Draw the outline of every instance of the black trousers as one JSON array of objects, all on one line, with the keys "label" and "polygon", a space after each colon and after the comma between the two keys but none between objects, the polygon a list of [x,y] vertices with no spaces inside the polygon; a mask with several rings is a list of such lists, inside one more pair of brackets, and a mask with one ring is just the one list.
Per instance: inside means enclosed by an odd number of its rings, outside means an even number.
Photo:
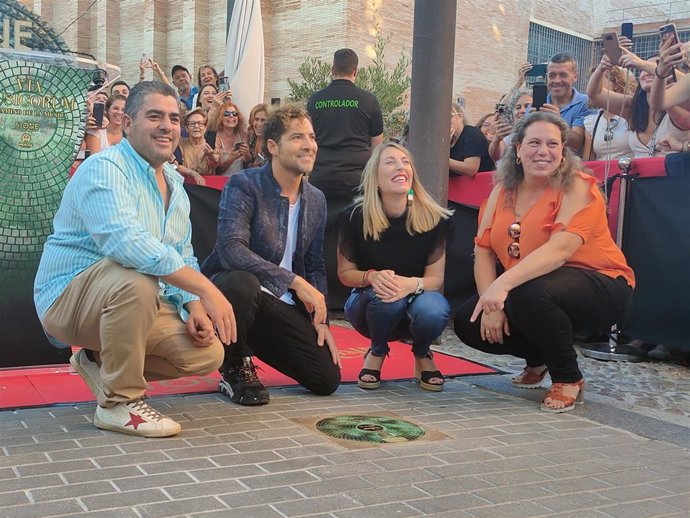
[{"label": "black trousers", "polygon": [[317,346],[317,333],[303,304],[295,297],[296,306],[290,305],[267,293],[261,291],[259,282],[253,274],[239,271],[221,273],[214,277],[213,281],[233,306],[237,323],[238,339],[236,343],[226,347],[224,361],[220,371],[241,364],[242,358],[248,356],[255,356],[282,373],[292,378],[309,390],[320,395],[329,395],[338,388],[340,381],[340,370],[333,362],[328,346]]},{"label": "black trousers", "polygon": [[347,299],[351,291],[351,288],[346,287],[340,282],[337,272],[337,251],[338,229],[338,220],[339,216],[345,208],[352,204],[354,196],[354,189],[351,193],[339,194],[330,194],[326,192],[327,206],[327,220],[325,229],[324,244],[324,255],[327,275],[328,293],[329,296],[327,301],[329,309],[333,309],[342,310]]},{"label": "black trousers", "polygon": [[574,383],[582,378],[573,344],[575,332],[597,332],[606,331],[615,323],[622,321],[629,302],[632,290],[623,277],[612,278],[594,271],[570,267],[562,267],[554,271],[527,282],[509,292],[505,305],[511,335],[504,337],[504,343],[490,343],[482,339],[480,332],[480,317],[473,324],[468,321],[480,296],[476,295],[461,306],[454,319],[455,331],[459,338],[470,347],[492,354],[506,354],[526,359],[528,366],[547,365],[553,382]]}]

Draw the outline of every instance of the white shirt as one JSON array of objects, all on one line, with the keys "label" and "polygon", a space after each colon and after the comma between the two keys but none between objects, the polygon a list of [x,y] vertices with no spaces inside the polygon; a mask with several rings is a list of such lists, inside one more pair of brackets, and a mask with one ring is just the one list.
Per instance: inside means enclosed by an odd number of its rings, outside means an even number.
[{"label": "white shirt", "polygon": [[[298,226],[300,203],[301,198],[298,198],[295,204],[291,204],[289,208],[288,223],[285,250],[279,266],[291,272],[292,268],[293,256],[296,249],[297,243]],[[295,305],[292,295],[290,291],[286,291],[279,299],[290,305]],[[261,290],[268,293],[273,294],[262,285]]]},{"label": "white shirt", "polygon": [[[656,143],[666,137],[670,136],[674,137],[682,142],[687,141],[690,137],[690,131],[684,131],[677,128],[672,122],[667,113],[660,122],[647,145],[643,144],[636,133],[631,131],[629,134],[629,139],[630,147],[634,153],[635,158],[639,158],[664,156],[670,152],[659,150]],[[655,146],[652,154],[650,148],[654,144]]]},{"label": "white shirt", "polygon": [[[596,160],[616,160],[621,157],[626,156],[632,156],[633,153],[630,146],[629,139],[630,132],[627,121],[622,117],[614,115],[607,119],[606,117],[602,115],[596,128],[596,132],[593,136],[593,150],[596,155]],[[584,126],[585,130],[588,134],[592,135],[599,113],[591,115],[584,118]],[[611,137],[607,142],[606,140],[607,128]],[[590,150],[583,150],[586,152]]]}]

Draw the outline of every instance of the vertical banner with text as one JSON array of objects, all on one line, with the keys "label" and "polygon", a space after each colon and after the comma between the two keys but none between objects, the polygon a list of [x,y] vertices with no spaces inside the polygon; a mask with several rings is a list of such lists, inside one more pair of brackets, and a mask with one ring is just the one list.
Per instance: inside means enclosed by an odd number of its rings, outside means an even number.
[{"label": "vertical banner with text", "polygon": [[[43,336],[38,336],[34,328],[40,329],[33,307],[33,280],[46,238],[52,231],[52,221],[61,199],[76,152],[84,134],[86,95],[92,80],[92,70],[77,67],[72,57],[36,53],[37,60],[23,60],[3,59],[7,54],[0,53],[0,283],[5,294],[0,300],[0,333],[3,337],[0,352],[0,367],[21,364],[27,364],[27,360],[11,360],[24,348],[36,346],[35,341],[47,343]],[[28,364],[47,362],[29,360]]]}]

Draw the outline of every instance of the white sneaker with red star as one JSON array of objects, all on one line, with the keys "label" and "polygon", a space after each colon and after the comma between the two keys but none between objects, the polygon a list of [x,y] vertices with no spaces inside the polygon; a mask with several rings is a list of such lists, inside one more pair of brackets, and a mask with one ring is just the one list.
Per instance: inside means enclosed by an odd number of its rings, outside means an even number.
[{"label": "white sneaker with red star", "polygon": [[166,437],[175,435],[181,431],[181,427],[179,423],[161,414],[150,406],[141,398],[127,403],[121,403],[109,408],[97,406],[94,418],[94,425],[98,428],[117,432],[146,437]]}]

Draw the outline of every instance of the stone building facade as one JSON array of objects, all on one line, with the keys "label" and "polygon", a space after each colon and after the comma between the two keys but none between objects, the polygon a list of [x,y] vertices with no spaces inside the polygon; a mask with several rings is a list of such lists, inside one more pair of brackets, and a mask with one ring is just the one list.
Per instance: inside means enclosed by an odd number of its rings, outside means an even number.
[{"label": "stone building facade", "polygon": [[[481,0],[458,0],[453,91],[467,99],[470,119],[474,120],[492,108],[497,99],[513,84],[517,67],[526,60],[530,20],[590,39],[598,38],[606,29],[616,30],[622,20],[645,24],[635,27],[637,31],[654,30],[668,19],[675,19],[680,26],[690,26],[689,0],[671,0],[663,5],[649,0],[574,0],[558,2],[551,0],[503,0],[492,2]],[[192,70],[205,63],[210,63],[220,70],[224,67],[227,0],[99,0],[87,11],[93,0],[23,0],[26,5],[44,18],[65,40],[71,49],[93,54],[98,59],[121,66],[123,79],[134,82],[138,79],[138,62],[143,54],[154,57],[168,73],[174,64],[183,64]],[[329,61],[334,50],[346,46],[357,50],[364,65],[370,60],[376,29],[391,38],[386,50],[386,61],[393,65],[402,51],[411,55],[414,0],[262,0],[266,63],[265,99],[288,96],[287,78],[298,79],[297,69],[308,55]]]}]

